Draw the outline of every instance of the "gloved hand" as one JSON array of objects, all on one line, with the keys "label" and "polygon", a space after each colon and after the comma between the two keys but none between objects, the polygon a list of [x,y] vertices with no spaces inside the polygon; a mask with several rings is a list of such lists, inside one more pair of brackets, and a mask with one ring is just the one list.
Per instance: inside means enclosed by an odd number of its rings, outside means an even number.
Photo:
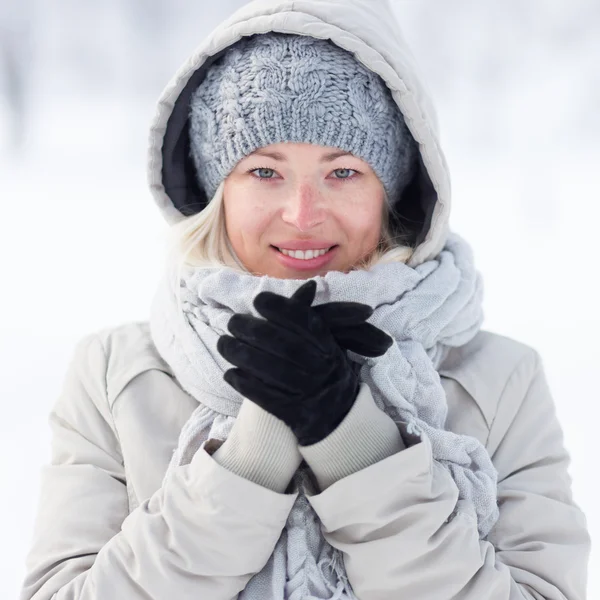
[{"label": "gloved hand", "polygon": [[393,342],[392,338],[374,326],[363,322],[374,312],[370,306],[353,302],[339,302],[311,307],[316,291],[316,282],[310,279],[289,298],[270,292],[261,292],[254,299],[254,307],[266,320],[243,314],[233,314],[227,326],[234,337],[223,334],[218,341],[217,349],[224,358],[238,367],[224,372],[224,379],[241,394],[286,423],[295,434],[301,446],[314,444],[328,436],[342,421],[353,405],[358,392],[360,365],[347,357],[346,349],[371,357],[383,355]]}]

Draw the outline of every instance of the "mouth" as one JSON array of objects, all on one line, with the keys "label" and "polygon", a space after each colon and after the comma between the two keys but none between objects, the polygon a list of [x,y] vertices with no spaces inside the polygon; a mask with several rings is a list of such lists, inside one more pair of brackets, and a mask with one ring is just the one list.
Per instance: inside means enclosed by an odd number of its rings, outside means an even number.
[{"label": "mouth", "polygon": [[313,270],[323,267],[333,259],[337,252],[339,245],[335,245],[328,249],[328,251],[322,255],[306,259],[297,258],[284,254],[276,246],[271,246],[272,251],[276,253],[277,259],[286,267],[298,270]]}]

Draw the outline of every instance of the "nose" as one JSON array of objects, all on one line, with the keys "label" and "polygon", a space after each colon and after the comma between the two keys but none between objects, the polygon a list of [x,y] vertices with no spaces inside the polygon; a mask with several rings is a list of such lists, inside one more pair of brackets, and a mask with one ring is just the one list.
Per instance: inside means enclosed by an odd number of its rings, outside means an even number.
[{"label": "nose", "polygon": [[282,219],[287,223],[292,224],[302,231],[309,230],[322,223],[326,217],[326,212],[324,207],[323,198],[315,186],[308,182],[302,182],[286,201],[282,214]]}]

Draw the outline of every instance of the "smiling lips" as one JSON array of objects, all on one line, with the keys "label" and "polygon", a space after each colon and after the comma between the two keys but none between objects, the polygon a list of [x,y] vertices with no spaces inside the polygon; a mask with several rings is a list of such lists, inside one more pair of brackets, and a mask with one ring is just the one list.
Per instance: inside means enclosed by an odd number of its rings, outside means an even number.
[{"label": "smiling lips", "polygon": [[[313,270],[321,267],[325,265],[332,259],[336,252],[338,246],[333,246],[330,249],[323,253],[319,253],[311,258],[297,258],[284,253],[276,247],[273,247],[273,251],[277,253],[277,257],[284,266],[299,270]],[[305,252],[303,256],[307,256]],[[311,252],[310,250],[306,252]]]},{"label": "smiling lips", "polygon": [[297,250],[292,250],[284,249],[280,247],[279,249],[282,253],[286,255],[291,256],[297,259],[311,259],[315,257],[320,256],[326,253],[330,248],[326,247],[321,249]]}]

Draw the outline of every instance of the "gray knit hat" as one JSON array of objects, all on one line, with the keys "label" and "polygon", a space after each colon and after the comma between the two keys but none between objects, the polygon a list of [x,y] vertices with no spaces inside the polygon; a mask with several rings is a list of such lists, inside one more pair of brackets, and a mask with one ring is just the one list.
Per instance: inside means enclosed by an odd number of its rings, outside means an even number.
[{"label": "gray knit hat", "polygon": [[339,148],[353,154],[368,163],[379,178],[392,201],[396,201],[409,181],[418,149],[400,111],[384,81],[375,73],[365,67],[350,53],[330,41],[299,35],[271,32],[243,38],[228,48],[222,56],[209,67],[205,78],[194,92],[190,102],[190,149],[199,182],[211,200],[217,188],[240,160],[257,149],[272,144],[284,142],[302,142]]}]

